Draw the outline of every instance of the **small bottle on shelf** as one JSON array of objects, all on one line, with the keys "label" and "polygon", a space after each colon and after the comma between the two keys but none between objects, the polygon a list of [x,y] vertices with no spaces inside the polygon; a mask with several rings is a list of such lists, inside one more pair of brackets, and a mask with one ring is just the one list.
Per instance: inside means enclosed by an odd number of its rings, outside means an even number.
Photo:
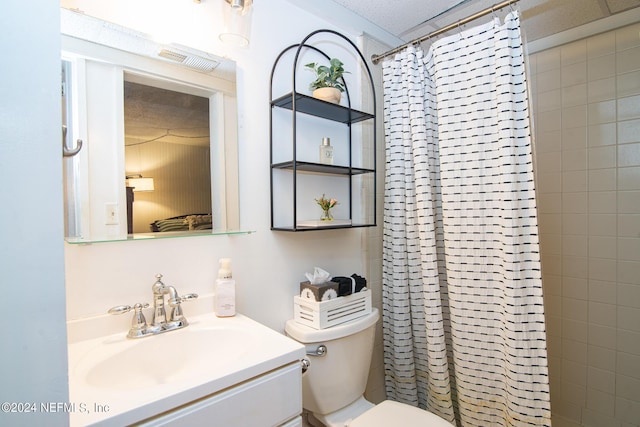
[{"label": "small bottle on shelf", "polygon": [[328,164],[332,165],[334,163],[333,158],[333,148],[330,144],[330,137],[323,137],[319,152],[320,154],[320,160],[319,158],[320,163],[324,164]]}]

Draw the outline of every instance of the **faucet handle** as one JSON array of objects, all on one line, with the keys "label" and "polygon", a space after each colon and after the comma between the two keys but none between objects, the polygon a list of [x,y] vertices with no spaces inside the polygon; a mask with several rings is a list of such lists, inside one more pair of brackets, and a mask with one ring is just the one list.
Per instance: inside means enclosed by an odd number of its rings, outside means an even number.
[{"label": "faucet handle", "polygon": [[149,307],[149,303],[137,303],[132,306],[126,305],[122,305],[113,307],[107,312],[110,314],[124,314],[134,309],[134,315],[131,321],[131,327],[127,336],[130,338],[138,338],[146,335],[147,331],[147,322],[142,310]]},{"label": "faucet handle", "polygon": [[132,306],[128,305],[121,305],[113,307],[112,308],[108,310],[108,314],[112,314],[112,315],[128,313],[130,311],[136,309],[134,310],[140,311],[145,308],[149,308],[149,303],[137,303]]},{"label": "faucet handle", "polygon": [[185,302],[191,300],[196,299],[198,298],[198,294],[194,293],[189,293],[191,294],[187,294],[180,297],[181,302]]}]

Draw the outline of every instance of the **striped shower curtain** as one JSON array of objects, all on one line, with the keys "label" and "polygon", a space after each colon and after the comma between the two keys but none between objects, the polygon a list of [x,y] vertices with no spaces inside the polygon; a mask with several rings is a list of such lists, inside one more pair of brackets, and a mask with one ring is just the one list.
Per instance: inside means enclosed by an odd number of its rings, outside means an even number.
[{"label": "striped shower curtain", "polygon": [[426,54],[412,45],[383,64],[386,162],[384,209],[383,298],[384,363],[388,398],[422,407],[459,426],[551,426],[545,331],[525,69],[518,14],[512,11],[502,24],[499,19],[435,42]]}]

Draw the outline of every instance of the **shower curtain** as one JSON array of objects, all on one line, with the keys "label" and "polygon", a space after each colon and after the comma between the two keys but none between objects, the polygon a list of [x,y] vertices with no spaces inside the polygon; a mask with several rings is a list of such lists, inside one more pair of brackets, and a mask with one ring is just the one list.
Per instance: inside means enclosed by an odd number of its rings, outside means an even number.
[{"label": "shower curtain", "polygon": [[386,158],[383,253],[383,329],[386,391],[388,398],[422,407],[459,426],[551,426],[545,332],[524,57],[517,12],[511,12],[502,24],[498,19],[435,42],[426,54],[412,45],[383,64]]}]

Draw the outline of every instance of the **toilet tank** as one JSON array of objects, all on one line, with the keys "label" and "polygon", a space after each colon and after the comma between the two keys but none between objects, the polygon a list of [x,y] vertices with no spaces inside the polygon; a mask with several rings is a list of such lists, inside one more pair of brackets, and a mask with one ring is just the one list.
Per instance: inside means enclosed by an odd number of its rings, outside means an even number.
[{"label": "toilet tank", "polygon": [[288,336],[305,345],[307,353],[314,353],[319,345],[325,345],[327,350],[325,356],[308,356],[311,365],[303,376],[303,407],[313,413],[325,415],[345,407],[361,397],[365,391],[370,367],[375,335],[375,326],[379,316],[377,308],[373,308],[371,313],[346,323],[329,328],[319,330],[297,323],[293,319],[286,322],[285,330]]}]

